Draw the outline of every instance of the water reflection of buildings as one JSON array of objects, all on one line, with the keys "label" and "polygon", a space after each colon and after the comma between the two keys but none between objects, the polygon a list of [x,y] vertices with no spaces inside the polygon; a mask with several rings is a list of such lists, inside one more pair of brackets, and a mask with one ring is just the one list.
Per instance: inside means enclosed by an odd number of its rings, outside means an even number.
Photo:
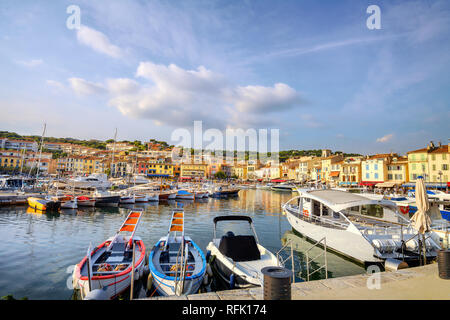
[{"label": "water reflection of buildings", "polygon": [[[290,230],[285,232],[281,240],[282,245],[285,245],[290,240],[294,251],[294,262],[296,277],[298,278],[307,279],[306,251],[314,245],[304,237],[293,231]],[[327,260],[328,278],[334,278],[365,273],[365,269],[362,267],[348,260],[329,251],[327,251]],[[325,259],[324,254],[317,259],[317,260],[310,263],[310,273],[324,265]],[[310,259],[320,255],[323,251],[323,248],[319,247],[313,247],[308,253]],[[310,276],[310,280],[326,279],[324,268]],[[290,253],[290,245],[288,246],[283,254],[286,258]],[[291,268],[291,263],[289,259],[286,263],[286,268]]]}]

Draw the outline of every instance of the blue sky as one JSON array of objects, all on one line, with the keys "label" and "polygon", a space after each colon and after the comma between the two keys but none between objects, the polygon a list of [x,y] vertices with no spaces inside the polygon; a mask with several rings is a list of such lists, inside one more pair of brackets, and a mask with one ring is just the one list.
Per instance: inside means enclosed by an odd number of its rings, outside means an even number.
[{"label": "blue sky", "polygon": [[[450,59],[450,3],[446,1],[344,1],[307,0],[283,1],[189,1],[60,1],[2,0],[0,7],[0,129],[26,134],[41,134],[43,122],[47,122],[47,136],[106,139],[111,138],[118,127],[118,139],[143,140],[154,138],[170,142],[172,132],[178,128],[190,128],[195,120],[202,120],[204,128],[280,129],[280,150],[321,148],[369,154],[392,151],[401,153],[422,147],[431,140],[447,143],[449,137]],[[378,5],[381,10],[381,30],[369,30],[366,25],[368,5]],[[66,25],[69,14],[65,11],[70,4],[81,8],[81,29],[71,31]]]}]

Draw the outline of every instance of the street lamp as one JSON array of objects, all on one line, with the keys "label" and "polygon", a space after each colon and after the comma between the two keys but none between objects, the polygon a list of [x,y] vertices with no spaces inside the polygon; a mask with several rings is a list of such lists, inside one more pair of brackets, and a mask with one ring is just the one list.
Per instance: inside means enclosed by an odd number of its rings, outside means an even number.
[{"label": "street lamp", "polygon": [[442,181],[442,173],[443,175],[442,171],[440,171],[438,172],[441,186],[441,188],[443,188]]}]

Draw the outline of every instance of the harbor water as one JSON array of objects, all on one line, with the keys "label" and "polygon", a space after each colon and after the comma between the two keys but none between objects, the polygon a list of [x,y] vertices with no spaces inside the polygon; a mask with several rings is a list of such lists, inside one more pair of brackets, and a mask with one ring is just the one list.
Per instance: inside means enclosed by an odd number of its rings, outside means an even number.
[{"label": "harbor water", "polygon": [[[178,203],[182,203],[185,211],[185,232],[204,250],[213,237],[213,217],[220,215],[248,215],[253,219],[258,238],[261,244],[274,253],[278,252],[289,239],[293,245],[296,282],[306,277],[306,263],[305,252],[311,247],[311,243],[294,232],[282,212],[281,205],[295,195],[296,193],[248,189],[239,191],[239,197],[224,199],[209,198],[193,201],[173,201],[166,203],[150,203],[121,206],[117,208],[94,208],[62,209],[57,213],[45,213],[37,212],[26,206],[18,206],[0,207],[0,239],[2,246],[0,253],[0,297],[11,294],[17,299],[25,297],[29,299],[70,299],[73,293],[71,285],[73,267],[85,256],[90,243],[94,246],[99,244],[114,234],[123,222],[130,209],[135,208],[144,208],[144,213],[136,234],[142,238],[148,253],[160,237],[167,234],[172,210]],[[328,278],[365,273],[365,269],[328,251],[327,255],[328,269]],[[311,276],[312,280],[325,278],[325,269]],[[311,263],[312,270],[321,266],[324,260],[319,260]],[[287,258],[291,251],[289,245],[282,253],[283,258]],[[315,248],[309,252],[312,257],[317,255],[321,249]],[[287,260],[286,267],[291,269],[291,261]]]}]

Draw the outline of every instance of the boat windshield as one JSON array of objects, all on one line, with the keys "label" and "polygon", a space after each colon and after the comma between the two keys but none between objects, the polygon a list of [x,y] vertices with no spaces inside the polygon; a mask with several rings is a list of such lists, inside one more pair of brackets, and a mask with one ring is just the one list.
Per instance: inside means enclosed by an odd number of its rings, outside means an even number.
[{"label": "boat windshield", "polygon": [[383,218],[384,216],[384,209],[382,206],[375,204],[369,204],[367,205],[362,205],[361,208],[361,214],[367,216],[378,218]]},{"label": "boat windshield", "polygon": [[216,235],[219,239],[222,236],[227,234],[227,233],[231,232],[235,235],[254,235],[250,225],[249,223],[242,221],[221,221],[217,223],[216,228]]}]

